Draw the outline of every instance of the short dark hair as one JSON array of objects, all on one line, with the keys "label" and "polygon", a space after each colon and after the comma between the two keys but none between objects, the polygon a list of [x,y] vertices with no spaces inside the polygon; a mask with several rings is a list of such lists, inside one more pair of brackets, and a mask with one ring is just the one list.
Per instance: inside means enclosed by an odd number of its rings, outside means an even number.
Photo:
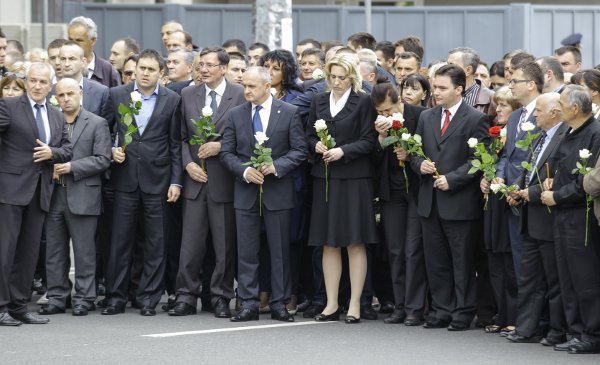
[{"label": "short dark hair", "polygon": [[527,62],[519,65],[515,70],[521,70],[525,79],[533,81],[536,85],[537,91],[541,94],[543,89],[544,81],[544,74],[541,67],[535,62]]},{"label": "short dark hair", "polygon": [[551,70],[558,82],[564,82],[564,72],[560,63],[555,57],[547,56],[538,59],[540,67],[544,75],[548,70]]},{"label": "short dark hair", "polygon": [[130,61],[134,61],[137,65],[137,63],[139,59],[139,54],[131,54],[133,55],[128,56],[125,60],[123,64],[124,65]]},{"label": "short dark hair", "polygon": [[338,40],[327,40],[329,41],[325,41],[321,42],[320,47],[316,47],[319,48],[320,48],[326,53],[332,48],[338,46],[344,46],[344,44]]},{"label": "short dark hair", "polygon": [[245,62],[246,62],[246,57],[240,53],[238,52],[230,52],[228,53],[229,59],[229,61],[234,60],[241,60]]},{"label": "short dark hair", "polygon": [[61,48],[68,40],[61,38],[57,39],[55,39],[48,44],[47,50],[59,48]]},{"label": "short dark hair", "polygon": [[494,76],[498,76],[502,78],[506,77],[505,76],[505,72],[504,67],[505,64],[503,60],[499,61],[497,61],[492,64],[489,70],[490,74],[490,77]]},{"label": "short dark hair", "polygon": [[7,45],[13,45],[18,51],[22,56],[25,52],[25,50],[23,45],[20,41],[12,39],[11,40],[7,40]]},{"label": "short dark hair", "polygon": [[144,58],[148,58],[156,60],[158,62],[160,70],[164,70],[166,67],[165,61],[164,61],[163,57],[159,54],[157,50],[153,49],[144,49],[139,55],[138,59],[136,62],[136,66],[139,61],[140,60]]},{"label": "short dark hair", "polygon": [[355,48],[358,46],[372,50],[375,50],[376,43],[377,43],[375,38],[372,34],[365,32],[359,32],[351,35],[347,38],[347,41],[352,44]]},{"label": "short dark hair", "polygon": [[373,86],[371,93],[371,99],[374,105],[377,106],[381,104],[389,97],[392,103],[397,103],[400,97],[400,95],[397,88],[388,81],[387,78],[384,80],[378,81],[378,83]]},{"label": "short dark hair", "polygon": [[119,41],[123,41],[125,46],[126,52],[127,53],[132,53],[137,54],[141,51],[139,45],[136,40],[130,37],[126,37],[118,40]]},{"label": "short dark hair", "polygon": [[375,51],[381,51],[383,55],[385,60],[387,60],[395,58],[395,48],[393,44],[391,42],[387,41],[382,41],[377,43],[375,47]]},{"label": "short dark hair", "polygon": [[298,66],[294,56],[290,51],[282,49],[277,49],[267,53],[259,60],[258,65],[263,66],[266,61],[273,61],[278,63],[281,65],[282,75],[282,90],[294,90],[301,91],[301,88],[297,85],[296,80],[298,76]]},{"label": "short dark hair", "polygon": [[269,47],[265,44],[260,42],[255,42],[249,46],[248,51],[250,51],[261,48],[262,49],[266,52],[268,52],[270,51]]},{"label": "short dark hair", "polygon": [[520,66],[525,64],[530,63],[535,61],[535,57],[531,54],[527,52],[519,52],[514,55],[511,59],[511,68],[514,69],[520,68]]},{"label": "short dark hair", "polygon": [[561,56],[565,54],[570,52],[572,53],[576,63],[578,63],[582,62],[582,57],[581,52],[577,47],[573,46],[564,46],[555,50],[554,53],[559,56]]},{"label": "short dark hair", "polygon": [[578,84],[582,83],[586,85],[591,90],[600,92],[600,71],[596,69],[586,69],[588,70],[581,71],[574,74],[571,79],[571,84]]},{"label": "short dark hair", "polygon": [[405,77],[402,81],[400,88],[401,94],[403,90],[406,86],[413,87],[419,84],[423,90],[427,98],[421,101],[421,106],[426,106],[429,100],[431,93],[431,87],[428,79],[424,76],[418,73],[414,73]]},{"label": "short dark hair", "polygon": [[419,59],[422,60],[424,55],[424,47],[422,42],[420,38],[416,36],[412,35],[403,38],[395,42],[394,47],[402,46],[405,52],[412,52],[419,56]]},{"label": "short dark hair", "polygon": [[304,45],[311,44],[316,48],[321,48],[321,44],[318,40],[310,38],[306,38],[298,42],[297,45],[298,46]]},{"label": "short dark hair", "polygon": [[505,61],[508,59],[512,59],[516,54],[523,53],[528,53],[523,49],[517,49],[510,51],[503,55],[503,61]]},{"label": "short dark hair", "polygon": [[449,77],[454,87],[462,87],[462,94],[464,94],[466,87],[466,75],[464,71],[460,66],[452,64],[448,64],[441,67],[435,72],[435,76],[445,76]]},{"label": "short dark hair", "polygon": [[240,39],[230,39],[225,41],[222,45],[223,48],[234,47],[238,49],[240,53],[244,54],[248,53],[246,51],[246,47],[245,42]]},{"label": "short dark hair", "polygon": [[0,38],[6,38],[6,36],[3,32],[1,26],[0,28]]},{"label": "short dark hair", "polygon": [[399,54],[397,59],[396,62],[400,59],[405,59],[403,60],[414,58],[417,62],[417,69],[420,69],[422,60],[420,58],[416,53],[408,51],[406,51]]},{"label": "short dark hair", "polygon": [[317,56],[321,64],[324,65],[325,63],[325,53],[319,48],[307,48],[302,52],[301,56],[302,58],[306,56],[313,55]]},{"label": "short dark hair", "polygon": [[227,53],[223,47],[214,46],[212,47],[207,47],[203,49],[202,50],[199,55],[199,57],[202,57],[210,53],[216,53],[220,64],[226,66],[229,64],[230,58],[229,54]]}]

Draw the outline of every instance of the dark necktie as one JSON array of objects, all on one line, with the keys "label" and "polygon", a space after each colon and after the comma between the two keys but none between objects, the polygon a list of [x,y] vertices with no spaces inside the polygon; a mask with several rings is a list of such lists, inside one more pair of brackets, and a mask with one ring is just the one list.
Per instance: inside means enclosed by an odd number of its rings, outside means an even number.
[{"label": "dark necktie", "polygon": [[46,134],[44,123],[42,115],[42,109],[44,106],[39,104],[35,104],[34,106],[36,110],[36,114],[35,118],[37,127],[39,132],[39,138],[42,142],[47,143]]},{"label": "dark necktie", "polygon": [[443,136],[450,123],[450,116],[451,114],[449,110],[445,108],[444,113],[445,113],[445,117],[441,131],[441,136]]},{"label": "dark necktie", "polygon": [[254,115],[252,121],[252,122],[254,133],[259,132],[263,132],[263,128],[262,123],[259,112],[262,108],[260,105],[256,106]]},{"label": "dark necktie", "polygon": [[213,90],[211,90],[209,94],[211,98],[210,106],[212,110],[213,114],[213,116],[216,114],[218,106],[217,104],[216,95],[217,95],[215,91]]},{"label": "dark necktie", "polygon": [[545,139],[547,135],[545,131],[541,131],[541,136],[531,156],[530,165],[531,163],[532,168],[529,172],[528,170],[525,177],[525,184],[527,188],[530,184],[531,177],[536,166],[537,159],[540,153],[545,142]]}]

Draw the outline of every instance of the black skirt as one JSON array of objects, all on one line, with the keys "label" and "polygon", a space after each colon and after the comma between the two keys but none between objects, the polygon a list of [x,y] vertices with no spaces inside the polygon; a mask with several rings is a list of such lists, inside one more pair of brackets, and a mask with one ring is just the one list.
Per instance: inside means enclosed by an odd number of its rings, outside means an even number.
[{"label": "black skirt", "polygon": [[359,179],[329,179],[328,199],[326,203],[326,179],[314,177],[313,182],[313,194],[312,209],[309,238],[309,246],[347,247],[352,244],[370,244],[378,242],[373,201],[373,182],[371,178]]}]

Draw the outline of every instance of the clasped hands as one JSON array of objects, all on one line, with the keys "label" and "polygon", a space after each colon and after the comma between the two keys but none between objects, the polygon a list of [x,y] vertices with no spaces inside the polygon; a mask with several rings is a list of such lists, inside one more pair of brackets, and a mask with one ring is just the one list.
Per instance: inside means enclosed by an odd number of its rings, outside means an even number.
[{"label": "clasped hands", "polygon": [[320,141],[316,144],[315,148],[315,152],[323,155],[323,160],[328,163],[336,161],[340,159],[344,156],[344,153],[342,149],[338,147],[336,148],[329,149]]},{"label": "clasped hands", "polygon": [[[542,204],[549,206],[553,206],[557,204],[554,199],[552,188],[553,179],[550,178],[545,180],[542,186],[544,190],[541,194],[541,198]],[[507,197],[507,203],[512,206],[516,206],[522,203],[522,201],[530,201],[529,191],[527,188],[518,191],[512,192]],[[490,193],[490,186],[492,182],[498,184],[504,183],[504,179],[497,177],[492,180],[491,183],[488,180],[484,179],[481,180],[480,186],[482,193]]]},{"label": "clasped hands", "polygon": [[[438,189],[442,191],[446,191],[450,190],[449,184],[445,175],[437,175],[437,174],[433,176],[434,180],[435,180],[433,186]],[[437,170],[436,165],[435,167],[435,162],[426,160],[421,163],[420,170],[421,174],[424,175],[435,174]]]},{"label": "clasped hands", "polygon": [[257,169],[250,166],[246,171],[245,179],[250,183],[253,183],[259,185],[263,185],[265,176],[267,176],[271,174],[276,175],[276,171],[274,165],[264,165]]}]

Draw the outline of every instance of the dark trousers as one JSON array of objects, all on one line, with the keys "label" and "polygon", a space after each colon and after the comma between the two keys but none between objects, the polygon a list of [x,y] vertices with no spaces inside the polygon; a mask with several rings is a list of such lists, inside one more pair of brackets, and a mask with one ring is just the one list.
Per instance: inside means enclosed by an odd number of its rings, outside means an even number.
[{"label": "dark trousers", "polygon": [[521,261],[522,256],[523,236],[520,232],[519,224],[520,218],[512,212],[508,216],[508,222],[509,236],[511,244],[511,250],[513,258],[513,263],[515,270],[516,278],[520,277]]},{"label": "dark trousers", "polygon": [[502,327],[509,326],[514,326],[516,323],[517,309],[517,280],[515,274],[513,263],[513,258],[511,252],[502,252],[496,253],[488,251],[489,278],[497,306],[497,316],[495,320],[495,324]]},{"label": "dark trousers", "polygon": [[179,262],[182,240],[182,199],[178,199],[175,203],[166,205],[166,229],[165,234],[166,256],[165,281],[165,289],[169,295],[175,294],[177,289],[176,280],[178,274]]},{"label": "dark trousers", "polygon": [[144,236],[143,269],[138,289],[136,293],[136,301],[139,306],[154,308],[160,300],[163,290],[163,282],[165,266],[165,238],[164,240],[166,194],[144,194],[139,188],[133,192],[115,191],[113,230],[112,241],[107,275],[109,304],[116,306],[124,306],[127,300],[131,260],[139,214],[143,211],[144,221]]},{"label": "dark trousers", "polygon": [[208,247],[211,242],[215,255],[215,265],[210,284],[213,305],[218,298],[223,298],[227,301],[234,297],[233,287],[236,243],[235,213],[232,203],[218,203],[211,200],[207,184],[200,192],[196,199],[183,199],[183,228],[180,259],[178,260],[180,265],[177,277],[177,300],[196,306],[197,298],[201,296],[203,267]]},{"label": "dark trousers", "polygon": [[565,324],[564,313],[555,254],[555,247],[554,242],[537,240],[527,235],[523,239],[523,246],[521,266],[521,275],[519,279],[517,330],[519,334],[528,337],[535,335],[540,330],[539,326],[547,302],[551,336],[558,336],[564,334]]},{"label": "dark trousers", "polygon": [[445,321],[454,320],[470,324],[476,312],[476,295],[474,262],[475,242],[474,227],[477,221],[449,221],[439,217],[435,200],[429,218],[422,218],[422,223],[425,259],[428,279],[430,284],[434,310],[437,318]]},{"label": "dark trousers", "polygon": [[80,304],[90,308],[96,298],[95,274],[96,268],[95,242],[94,238],[98,220],[96,215],[78,215],[70,213],[67,200],[67,188],[57,185],[54,190],[46,223],[47,250],[46,255],[47,285],[48,287],[47,296],[49,303],[63,309],[66,307],[67,298],[71,293],[71,284],[69,279],[70,259],[70,245],[68,241],[72,240],[74,254],[75,272],[75,293],[72,298],[74,305]]},{"label": "dark trousers", "polygon": [[554,230],[556,257],[562,298],[568,330],[572,334],[590,342],[600,342],[600,260],[599,256],[600,246],[600,236],[598,232],[598,226],[593,214],[589,214],[588,223],[589,236],[587,246],[585,244],[585,223],[586,217],[585,208],[556,208],[554,220]]},{"label": "dark trousers", "polygon": [[259,307],[259,287],[258,283],[261,224],[264,220],[269,250],[271,269],[271,294],[269,304],[272,309],[277,310],[284,307],[289,300],[291,294],[289,246],[290,237],[289,232],[291,216],[291,210],[271,211],[263,208],[262,218],[259,214],[258,204],[253,209],[249,210],[236,209],[236,218],[238,249],[238,295],[242,302],[242,307],[254,310]]},{"label": "dark trousers", "polygon": [[95,236],[96,240],[96,281],[99,282],[104,280],[108,265],[112,235],[113,210],[114,196],[115,191],[109,184],[109,180],[103,180],[102,191],[102,212],[98,219],[98,228]]},{"label": "dark trousers", "polygon": [[42,229],[46,214],[40,207],[40,181],[31,201],[28,206],[19,206],[0,203],[0,313],[22,314],[27,312],[27,303],[30,296],[31,286],[37,262]]}]

